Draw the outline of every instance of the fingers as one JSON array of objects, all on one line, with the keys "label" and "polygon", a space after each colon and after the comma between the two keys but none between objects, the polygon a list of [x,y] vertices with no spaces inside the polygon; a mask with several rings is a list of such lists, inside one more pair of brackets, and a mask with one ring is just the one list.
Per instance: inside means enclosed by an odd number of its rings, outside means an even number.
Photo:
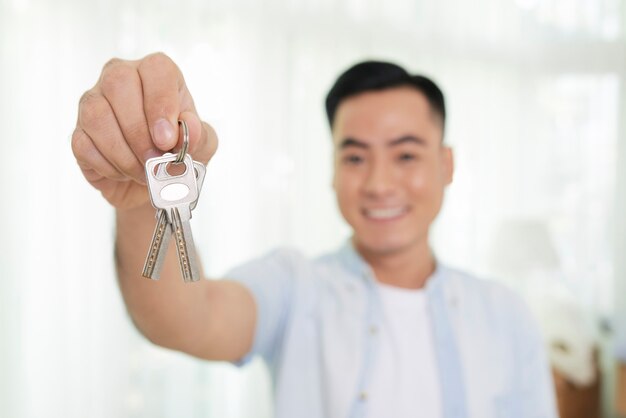
[{"label": "fingers", "polygon": [[93,90],[84,95],[79,110],[77,133],[73,139],[73,146],[78,152],[76,156],[79,161],[88,162],[94,170],[111,179],[123,180],[132,179],[140,183],[145,183],[143,166],[137,158],[126,141],[109,103],[104,96]]},{"label": "fingers", "polygon": [[103,177],[118,180],[123,180],[123,175],[105,159],[97,149],[89,136],[80,128],[76,128],[72,136],[72,150],[80,168],[88,181],[92,183]]},{"label": "fingers", "polygon": [[207,122],[202,122],[202,128],[203,134],[201,138],[203,138],[198,145],[198,157],[202,162],[206,164],[213,156],[217,150],[218,146],[218,138],[216,133],[212,127]]},{"label": "fingers", "polygon": [[95,176],[119,182],[131,180],[145,185],[144,163],[147,159],[160,155],[165,151],[175,152],[181,148],[183,139],[179,132],[178,119],[185,120],[189,129],[189,152],[193,158],[206,163],[213,155],[217,147],[217,138],[213,129],[199,119],[192,99],[180,70],[170,58],[159,52],[137,61],[111,60],[104,66],[99,82],[80,99],[77,128],[72,139],[72,148],[85,176],[93,185],[97,181],[102,184]]},{"label": "fingers", "polygon": [[143,87],[143,108],[152,139],[157,148],[163,151],[168,151],[175,147],[178,141],[178,119],[181,111],[190,109],[181,109],[181,102],[186,89],[182,74],[174,62],[168,57],[160,52],[148,56],[141,60],[138,67],[138,71]]},{"label": "fingers", "polygon": [[104,67],[99,83],[99,89],[110,105],[123,135],[136,158],[143,164],[147,159],[161,154],[152,141],[143,107],[142,81],[138,71],[136,62],[112,60]]}]

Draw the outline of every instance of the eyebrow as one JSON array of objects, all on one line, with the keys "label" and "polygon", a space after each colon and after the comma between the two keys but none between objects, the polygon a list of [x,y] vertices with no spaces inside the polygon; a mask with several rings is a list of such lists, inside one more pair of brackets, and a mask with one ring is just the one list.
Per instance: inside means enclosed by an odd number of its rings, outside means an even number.
[{"label": "eyebrow", "polygon": [[389,146],[394,146],[406,143],[414,143],[418,145],[425,146],[426,146],[426,141],[422,138],[411,135],[407,135],[394,140],[393,140],[388,143]]},{"label": "eyebrow", "polygon": [[370,146],[366,143],[353,138],[346,138],[340,143],[339,147],[340,149],[344,149],[350,147],[356,147],[366,149],[370,148],[368,147]]},{"label": "eyebrow", "polygon": [[[411,135],[406,135],[399,138],[392,140],[387,143],[387,146],[391,147],[399,145],[406,143],[414,143],[421,146],[426,146],[426,141],[422,138]],[[351,138],[346,138],[340,143],[339,148],[344,149],[348,147],[356,147],[364,149],[369,149],[370,145],[363,141],[357,139]]]}]

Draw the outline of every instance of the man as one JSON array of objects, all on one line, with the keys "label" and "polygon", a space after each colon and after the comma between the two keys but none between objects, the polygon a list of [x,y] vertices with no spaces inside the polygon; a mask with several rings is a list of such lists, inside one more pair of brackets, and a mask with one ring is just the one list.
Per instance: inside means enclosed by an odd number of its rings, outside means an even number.
[{"label": "man", "polygon": [[412,76],[393,64],[367,61],[351,68],[338,79],[328,95],[326,106],[335,148],[334,185],[341,213],[354,230],[352,239],[338,251],[310,261],[296,251],[283,249],[234,269],[227,276],[230,280],[205,280],[190,286],[178,279],[178,264],[171,251],[162,270],[162,280],[156,283],[140,278],[147,242],[154,226],[154,210],[148,201],[143,170],[145,160],[173,148],[178,144],[177,119],[186,120],[190,130],[190,154],[206,163],[216,151],[217,138],[210,126],[199,118],[181,72],[168,57],[156,53],[138,61],[112,60],[104,68],[98,83],[81,98],[77,127],[72,140],[73,150],[85,176],[117,210],[117,264],[120,286],[129,312],[138,329],[152,342],[210,360],[222,360],[243,364],[254,355],[261,355],[269,366],[274,384],[276,417],[556,417],[553,391],[540,336],[521,301],[499,285],[479,280],[439,264],[428,244],[429,227],[439,212],[446,186],[453,180],[453,151],[444,144],[445,106],[441,90],[426,77]]}]

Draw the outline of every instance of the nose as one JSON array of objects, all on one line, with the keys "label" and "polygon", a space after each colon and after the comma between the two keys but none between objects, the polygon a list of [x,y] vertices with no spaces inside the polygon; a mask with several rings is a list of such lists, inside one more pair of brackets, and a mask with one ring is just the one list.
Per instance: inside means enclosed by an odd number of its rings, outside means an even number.
[{"label": "nose", "polygon": [[392,169],[393,168],[381,161],[375,161],[369,168],[363,187],[363,191],[367,197],[382,198],[390,196],[394,193],[395,185],[395,177]]}]

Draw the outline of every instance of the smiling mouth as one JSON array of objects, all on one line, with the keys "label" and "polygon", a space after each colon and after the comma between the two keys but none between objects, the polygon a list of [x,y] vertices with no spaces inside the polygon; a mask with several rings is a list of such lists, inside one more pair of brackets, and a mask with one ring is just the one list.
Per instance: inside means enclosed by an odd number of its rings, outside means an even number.
[{"label": "smiling mouth", "polygon": [[407,206],[403,206],[401,207],[397,207],[377,209],[364,209],[363,213],[365,217],[374,220],[392,220],[400,217],[409,211]]}]

